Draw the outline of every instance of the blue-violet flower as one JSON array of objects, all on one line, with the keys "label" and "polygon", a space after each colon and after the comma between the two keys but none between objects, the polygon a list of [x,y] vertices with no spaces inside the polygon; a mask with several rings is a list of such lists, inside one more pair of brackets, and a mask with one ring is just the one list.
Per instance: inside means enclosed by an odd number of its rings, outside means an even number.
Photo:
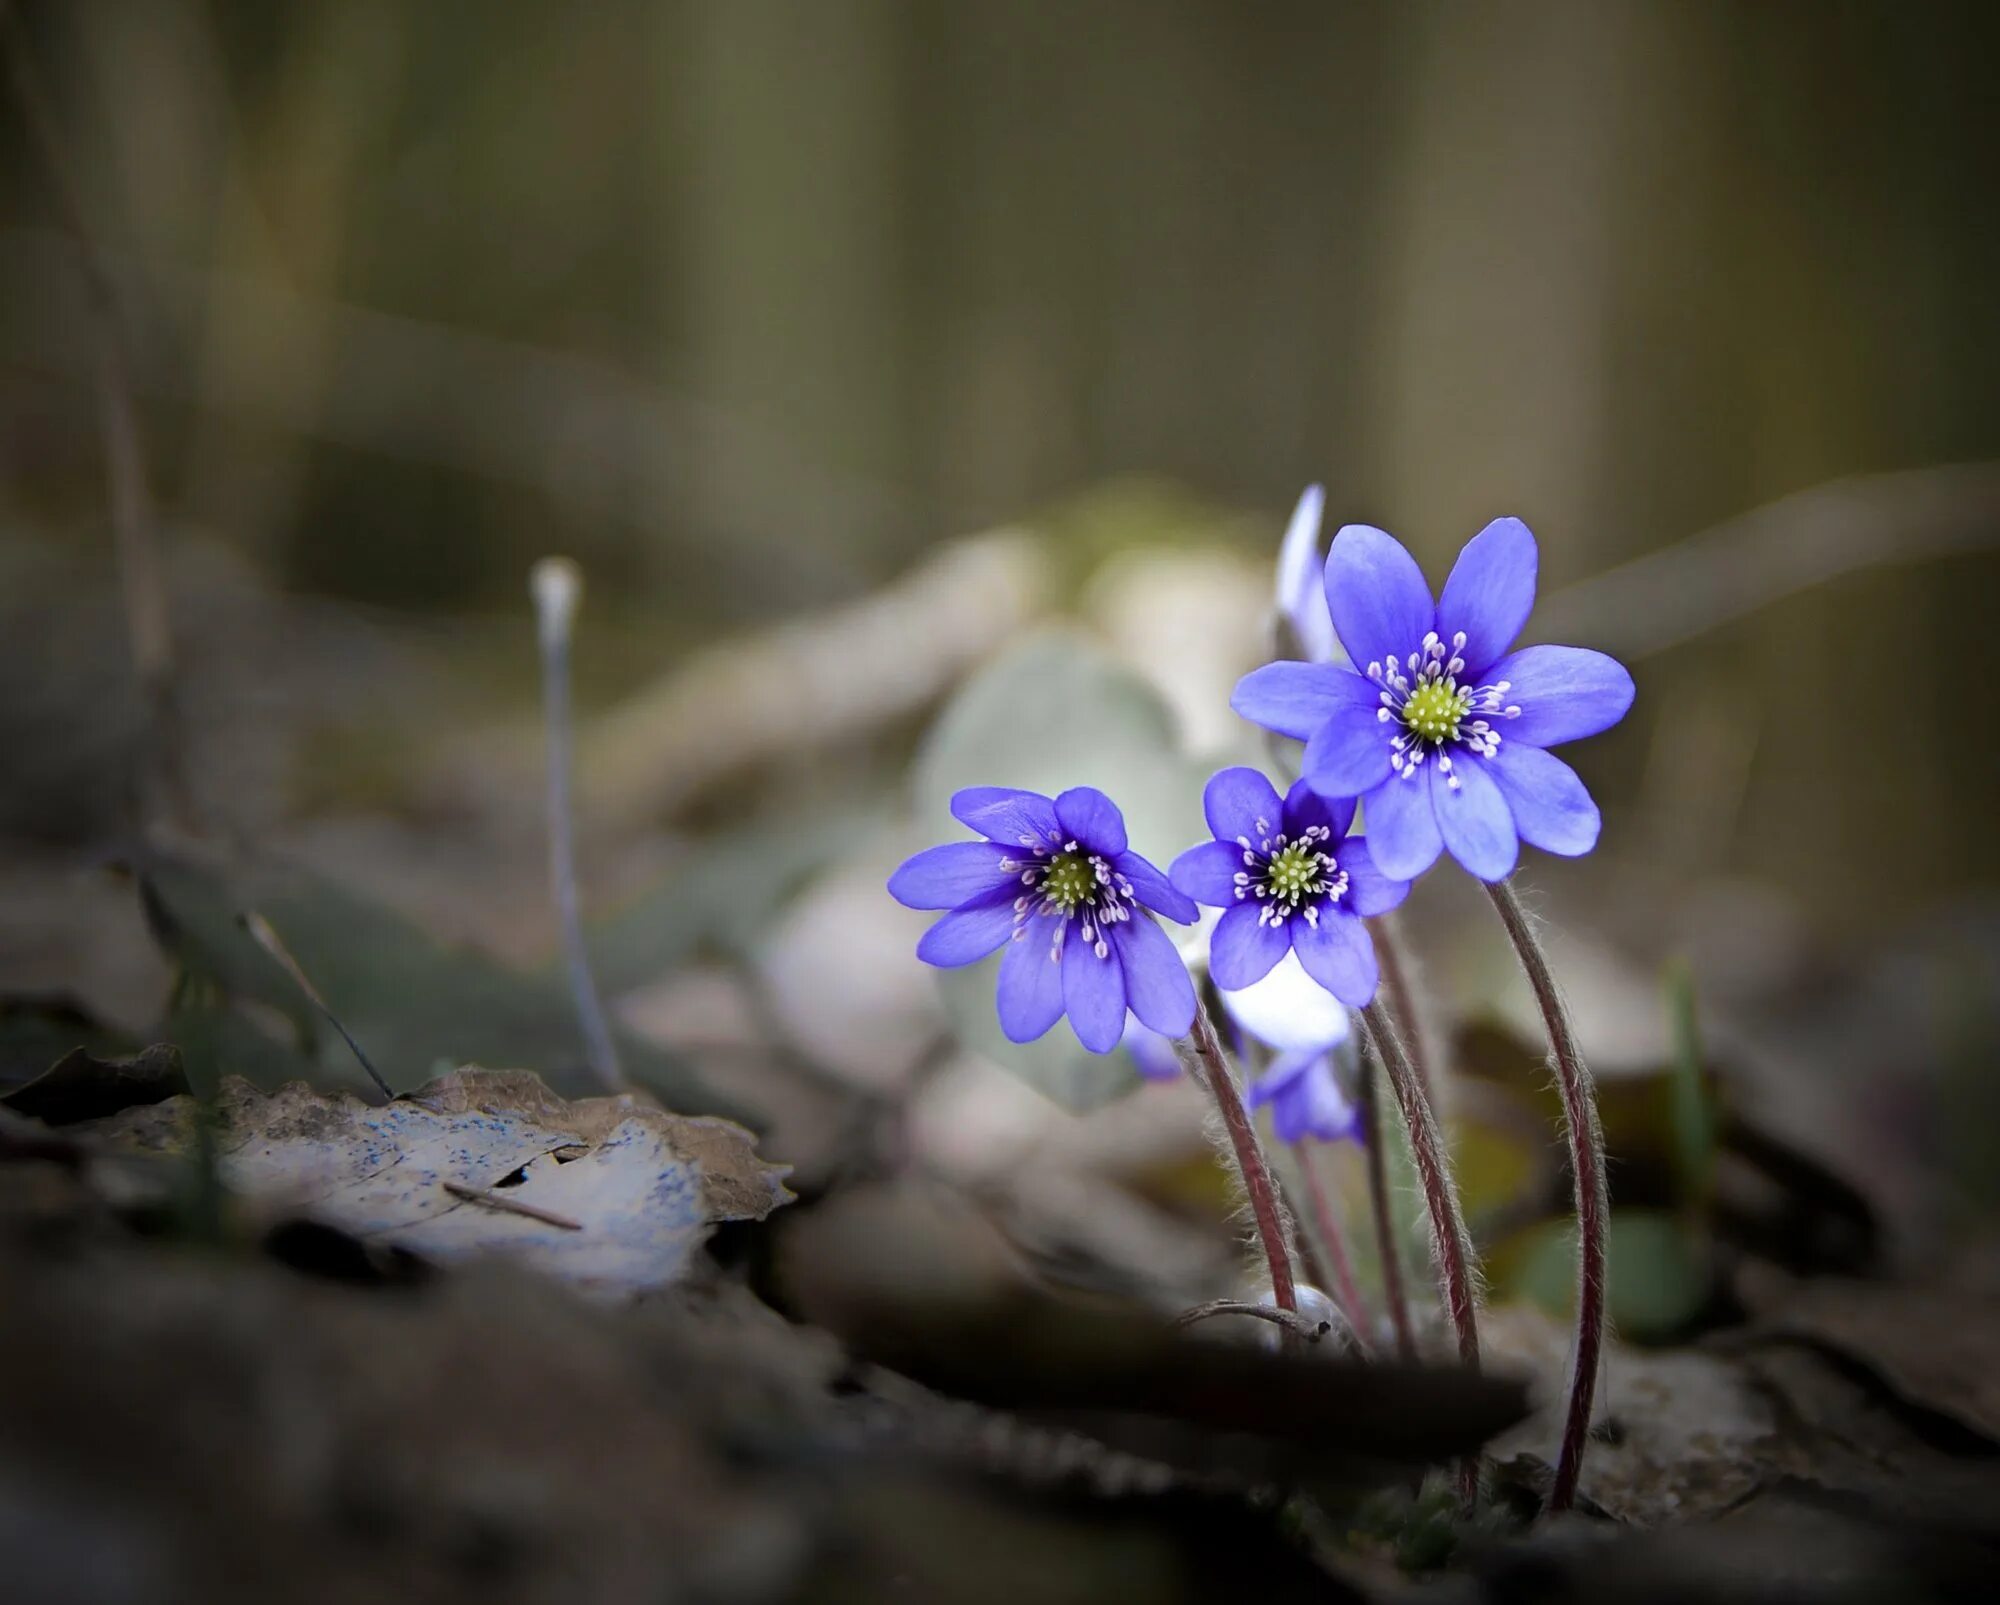
[{"label": "blue-violet flower", "polygon": [[1389,878],[1377,868],[1366,839],[1345,836],[1356,812],[1353,801],[1324,798],[1300,781],[1282,801],[1269,781],[1254,769],[1239,767],[1218,771],[1204,788],[1204,812],[1215,839],[1182,853],[1171,868],[1172,883],[1199,902],[1225,909],[1210,941],[1210,972],[1219,988],[1238,991],[1260,980],[1289,952],[1295,952],[1307,975],[1344,1003],[1361,1008],[1373,999],[1378,981],[1377,957],[1362,917],[1384,913],[1404,900],[1408,882]]},{"label": "blue-violet flower", "polygon": [[952,815],[986,839],[934,847],[904,862],[887,883],[891,894],[910,908],[947,910],[918,943],[917,957],[937,967],[962,967],[1007,946],[999,971],[997,1005],[1002,1030],[1015,1043],[1038,1039],[1066,1012],[1079,1041],[1091,1052],[1107,1053],[1119,1046],[1128,1010],[1146,1027],[1175,1038],[1191,1030],[1196,1005],[1192,982],[1175,946],[1145,910],[1184,924],[1196,919],[1199,910],[1159,869],[1129,848],[1123,815],[1107,796],[1091,787],[1070,788],[1055,799],[1005,787],[961,789],[951,800]]},{"label": "blue-violet flower", "polygon": [[1314,790],[1330,798],[1360,797],[1373,858],[1386,876],[1413,880],[1447,850],[1474,876],[1494,882],[1513,872],[1521,841],[1567,857],[1587,853],[1599,837],[1600,814],[1577,775],[1546,749],[1605,730],[1624,716],[1634,697],[1633,681],[1623,666],[1599,651],[1547,644],[1509,652],[1533,605],[1538,563],[1535,538],[1519,519],[1501,518],[1467,543],[1435,604],[1417,563],[1399,542],[1379,528],[1350,524],[1336,533],[1325,565],[1324,588],[1333,626],[1352,665],[1275,662],[1244,677],[1231,705],[1252,722],[1307,742],[1302,773]]},{"label": "blue-violet flower", "polygon": [[1246,989],[1220,993],[1225,1012],[1239,1029],[1278,1051],[1270,1066],[1247,1090],[1250,1107],[1272,1104],[1274,1129],[1281,1140],[1290,1144],[1311,1137],[1322,1141],[1361,1140],[1359,1113],[1340,1086],[1340,1062],[1352,1054],[1353,1028],[1347,1009],[1307,975],[1294,953],[1286,955],[1264,978]]},{"label": "blue-violet flower", "polygon": [[1340,654],[1326,598],[1323,576],[1324,559],[1318,546],[1325,498],[1322,487],[1311,484],[1301,496],[1281,544],[1276,575],[1276,604],[1305,657],[1315,663],[1333,662]]}]

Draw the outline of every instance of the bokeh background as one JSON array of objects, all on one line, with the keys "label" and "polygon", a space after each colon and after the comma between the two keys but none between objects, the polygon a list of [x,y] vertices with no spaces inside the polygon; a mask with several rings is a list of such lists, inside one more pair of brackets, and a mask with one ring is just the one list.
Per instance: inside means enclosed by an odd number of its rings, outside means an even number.
[{"label": "bokeh background", "polygon": [[[917,1149],[992,1172],[1058,1117],[1037,1095],[993,1113],[989,1063],[965,1068],[879,878],[935,816],[936,712],[1054,618],[1164,701],[1190,764],[1239,750],[1221,698],[1261,651],[1276,534],[1303,484],[1326,484],[1331,518],[1394,529],[1433,571],[1493,515],[1522,515],[1542,540],[1545,606],[1531,630],[1629,657],[1642,690],[1627,724],[1576,754],[1608,821],[1595,859],[1527,868],[1570,945],[1570,981],[1601,1069],[1655,1069],[1674,1052],[1671,962],[1688,961],[1709,1041],[1793,1133],[1921,1238],[1992,1190],[1996,804],[1987,644],[2000,590],[2000,239],[1994,190],[2000,9],[1962,4],[1062,2],[224,4],[23,1],[12,8],[62,165],[120,306],[174,621],[187,823],[525,973],[549,964],[528,564],[564,551],[590,576],[578,650],[584,888],[623,1018],[683,1054],[805,1055],[812,1087],[929,1088]],[[91,295],[19,110],[0,121],[0,720],[6,985],[146,1035],[186,954],[162,956],[104,865],[132,835],[129,775],[143,724],[118,603]],[[1412,910],[1452,1021],[1507,1008],[1507,967],[1476,900],[1440,884]],[[326,939],[308,965],[349,1014],[391,1016]],[[1062,706],[1030,701],[1025,743],[1056,741]]]}]

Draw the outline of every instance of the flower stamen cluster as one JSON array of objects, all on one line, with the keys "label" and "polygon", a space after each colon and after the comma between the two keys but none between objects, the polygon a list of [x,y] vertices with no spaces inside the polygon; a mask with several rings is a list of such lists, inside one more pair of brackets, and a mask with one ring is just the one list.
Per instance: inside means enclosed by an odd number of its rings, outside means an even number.
[{"label": "flower stamen cluster", "polygon": [[1461,781],[1452,771],[1452,747],[1461,745],[1480,757],[1491,758],[1498,753],[1502,737],[1486,718],[1468,718],[1475,713],[1506,719],[1519,717],[1521,709],[1504,701],[1512,685],[1504,680],[1481,686],[1460,686],[1459,677],[1467,672],[1463,654],[1468,638],[1464,631],[1455,632],[1448,646],[1435,630],[1426,634],[1420,652],[1410,653],[1402,663],[1388,657],[1368,663],[1366,677],[1381,687],[1377,720],[1403,727],[1391,742],[1391,771],[1407,780],[1415,778],[1427,758],[1433,755],[1450,788],[1457,791]]},{"label": "flower stamen cluster", "polygon": [[1260,903],[1258,924],[1274,927],[1301,910],[1308,924],[1317,926],[1322,902],[1337,904],[1348,890],[1348,877],[1333,854],[1321,845],[1331,841],[1332,831],[1324,825],[1309,825],[1293,840],[1281,829],[1274,834],[1265,818],[1256,819],[1257,840],[1241,834],[1236,839],[1245,868],[1233,875],[1236,900],[1255,899]]},{"label": "flower stamen cluster", "polygon": [[1077,921],[1080,936],[1100,959],[1108,956],[1107,927],[1131,920],[1136,897],[1130,880],[1098,854],[1084,850],[1074,838],[1057,846],[1058,837],[1045,844],[1028,835],[1019,839],[1032,855],[1032,860],[1002,859],[1001,870],[1016,874],[1026,891],[1014,900],[1014,940],[1023,940],[1030,920],[1037,915],[1057,915],[1050,956],[1059,960],[1072,917]]}]

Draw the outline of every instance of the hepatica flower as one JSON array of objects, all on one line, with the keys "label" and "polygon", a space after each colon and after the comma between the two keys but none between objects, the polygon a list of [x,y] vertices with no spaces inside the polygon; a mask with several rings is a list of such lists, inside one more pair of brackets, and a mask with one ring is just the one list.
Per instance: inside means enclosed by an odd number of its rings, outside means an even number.
[{"label": "hepatica flower", "polygon": [[1353,1036],[1347,1009],[1304,972],[1295,954],[1288,954],[1261,980],[1245,990],[1221,993],[1224,1008],[1239,1029],[1278,1051],[1269,1068],[1248,1089],[1250,1107],[1271,1104],[1275,1134],[1284,1142],[1360,1140],[1359,1112],[1341,1089],[1336,1061]]},{"label": "hepatica flower", "polygon": [[910,908],[946,911],[919,942],[917,957],[940,968],[968,965],[1005,946],[996,992],[999,1020],[1008,1039],[1023,1043],[1043,1036],[1065,1013],[1084,1048],[1101,1054],[1119,1046],[1129,1012],[1144,1026],[1172,1038],[1187,1034],[1193,1023],[1196,997],[1184,963],[1151,914],[1190,924],[1199,911],[1154,865],[1130,850],[1122,813],[1102,792],[1082,786],[1052,799],[1026,791],[983,786],[960,791],[951,800],[952,815],[985,839],[934,847],[907,860],[887,883],[891,894]]},{"label": "hepatica flower", "polygon": [[1365,839],[1345,835],[1356,813],[1353,801],[1321,797],[1302,781],[1281,801],[1268,779],[1253,769],[1238,767],[1217,772],[1204,790],[1204,810],[1214,839],[1181,854],[1172,867],[1172,883],[1195,900],[1225,910],[1210,942],[1210,972],[1220,989],[1246,989],[1265,977],[1288,953],[1295,953],[1306,974],[1342,1002],[1358,1008],[1373,1000],[1378,978],[1376,955],[1362,916],[1384,913],[1403,901],[1409,883],[1387,877],[1378,869]]},{"label": "hepatica flower", "polygon": [[1533,605],[1538,563],[1535,538],[1518,518],[1493,521],[1465,547],[1436,602],[1414,559],[1390,534],[1351,524],[1337,532],[1324,567],[1324,589],[1333,627],[1352,665],[1274,662],[1244,678],[1231,705],[1251,721],[1306,742],[1303,775],[1312,789],[1330,798],[1360,798],[1371,850],[1384,875],[1409,881],[1446,851],[1481,880],[1500,881],[1513,871],[1521,842],[1569,857],[1589,852],[1599,836],[1599,814],[1578,776],[1546,749],[1605,730],[1625,715],[1634,695],[1630,674],[1599,651],[1563,646],[1535,646],[1509,652]]},{"label": "hepatica flower", "polygon": [[1340,653],[1325,596],[1322,556],[1319,541],[1324,502],[1323,488],[1313,484],[1301,496],[1282,541],[1276,576],[1276,604],[1307,660],[1318,663],[1333,662]]}]

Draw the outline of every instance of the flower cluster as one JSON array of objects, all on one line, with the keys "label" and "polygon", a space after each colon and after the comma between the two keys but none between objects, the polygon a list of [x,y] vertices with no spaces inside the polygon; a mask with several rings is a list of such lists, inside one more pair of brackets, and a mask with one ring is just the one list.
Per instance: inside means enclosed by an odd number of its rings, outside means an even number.
[{"label": "flower cluster", "polygon": [[[1560,855],[1588,853],[1599,835],[1599,814],[1577,774],[1547,749],[1609,728],[1631,705],[1634,684],[1623,667],[1602,653],[1565,646],[1514,647],[1533,603],[1539,558],[1533,536],[1518,519],[1496,519],[1466,546],[1436,599],[1413,558],[1390,534],[1364,525],[1343,526],[1319,565],[1320,491],[1303,496],[1282,545],[1277,586],[1280,613],[1305,660],[1275,661],[1242,679],[1231,705],[1248,720],[1305,743],[1301,778],[1282,796],[1262,773],[1237,766],[1210,779],[1202,799],[1212,839],[1181,853],[1168,876],[1130,849],[1121,812],[1101,791],[1077,787],[1055,798],[990,786],[959,792],[951,811],[983,839],[935,847],[906,861],[888,885],[902,903],[944,913],[919,944],[917,956],[936,966],[966,965],[1005,947],[996,990],[1000,1024],[1014,1042],[1035,1040],[1066,1015],[1083,1046],[1101,1054],[1124,1044],[1151,1073],[1171,1073],[1160,1042],[1191,1029],[1197,1002],[1186,966],[1154,917],[1192,924],[1200,903],[1222,911],[1209,942],[1208,972],[1226,997],[1254,987],[1282,963],[1295,966],[1340,1004],[1364,1008],[1377,991],[1378,964],[1365,919],[1391,911],[1444,851],[1486,882],[1510,875],[1523,842]],[[1336,1138],[1353,1126],[1324,1049],[1284,1051],[1252,1096],[1273,1106],[1280,1129]]]}]

